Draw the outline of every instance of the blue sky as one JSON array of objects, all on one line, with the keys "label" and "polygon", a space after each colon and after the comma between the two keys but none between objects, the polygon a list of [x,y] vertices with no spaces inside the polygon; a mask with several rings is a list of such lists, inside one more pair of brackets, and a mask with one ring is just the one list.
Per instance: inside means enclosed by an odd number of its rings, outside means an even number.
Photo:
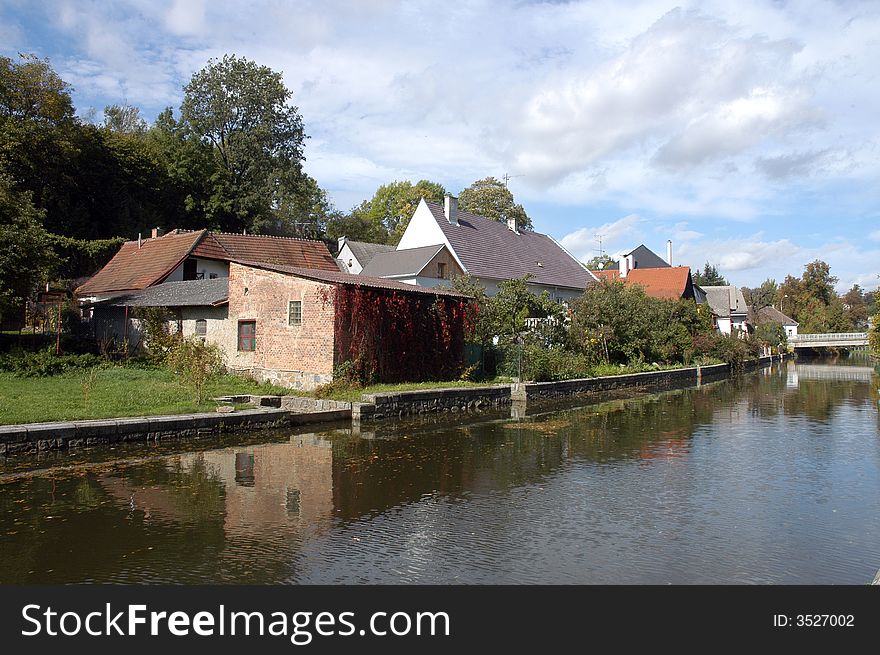
[{"label": "blue sky", "polygon": [[236,2],[189,0],[45,1],[0,0],[0,53],[30,52],[46,58],[72,87],[80,115],[120,102],[137,105],[149,121],[165,106],[179,107],[184,83],[211,58],[232,52],[282,71],[309,132],[306,167],[343,210],[371,196],[378,185],[396,179],[432,179],[457,192],[479,177],[511,175],[509,186],[541,232],[548,232],[583,259],[596,255],[598,233],[610,255],[644,243],[662,255],[667,238],[674,241],[675,263],[698,267],[709,259],[734,283],[748,286],[802,272],[804,264],[818,257],[829,262],[842,290],[856,282],[871,290],[880,284],[880,83],[880,4],[867,2],[532,2],[262,1]]}]

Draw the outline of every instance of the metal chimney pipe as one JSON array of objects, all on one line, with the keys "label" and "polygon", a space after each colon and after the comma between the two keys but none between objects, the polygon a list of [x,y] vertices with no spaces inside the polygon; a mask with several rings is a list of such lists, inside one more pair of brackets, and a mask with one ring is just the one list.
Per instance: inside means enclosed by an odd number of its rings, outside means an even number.
[{"label": "metal chimney pipe", "polygon": [[673,266],[673,250],[672,239],[667,240],[667,261],[670,267]]}]

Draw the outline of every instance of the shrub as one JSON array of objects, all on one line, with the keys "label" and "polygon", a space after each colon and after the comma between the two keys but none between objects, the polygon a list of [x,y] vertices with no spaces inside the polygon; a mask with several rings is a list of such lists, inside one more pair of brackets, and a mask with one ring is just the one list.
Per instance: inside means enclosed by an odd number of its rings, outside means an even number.
[{"label": "shrub", "polygon": [[208,344],[198,338],[178,338],[167,354],[167,360],[170,367],[176,374],[180,376],[182,381],[193,390],[195,402],[200,404],[203,400],[204,388],[207,383],[221,374],[224,369],[222,353],[215,344]]},{"label": "shrub", "polygon": [[82,371],[106,365],[105,360],[98,356],[91,354],[68,354],[56,355],[53,345],[42,350],[31,352],[16,350],[6,354],[0,355],[0,370],[11,372],[20,377],[46,377],[76,371]]}]

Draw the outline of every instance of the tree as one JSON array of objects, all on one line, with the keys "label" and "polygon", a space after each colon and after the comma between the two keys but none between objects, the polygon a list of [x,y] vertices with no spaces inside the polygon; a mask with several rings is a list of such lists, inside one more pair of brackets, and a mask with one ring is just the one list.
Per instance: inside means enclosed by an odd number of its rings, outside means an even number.
[{"label": "tree", "polygon": [[869,293],[865,293],[858,284],[854,284],[852,288],[843,296],[842,300],[847,317],[855,328],[863,329],[868,326],[869,309],[871,298]]},{"label": "tree", "polygon": [[31,203],[30,194],[15,191],[10,181],[0,174],[0,320],[16,313],[36,289],[38,284],[50,278],[57,261],[47,233],[41,225],[43,215]]},{"label": "tree", "polygon": [[513,196],[505,184],[493,177],[488,177],[475,182],[459,193],[459,209],[505,223],[511,218],[515,219],[518,229],[532,229],[532,222],[522,206],[515,203]]},{"label": "tree", "polygon": [[399,242],[421,198],[442,204],[446,191],[441,184],[423,179],[414,184],[409,181],[396,181],[380,186],[370,200],[363,202],[352,210],[352,216],[361,221],[373,225],[372,232],[385,235],[380,242],[395,245]]},{"label": "tree", "polygon": [[34,55],[21,54],[19,64],[6,57],[0,57],[0,119],[12,119],[20,123],[36,122],[46,125],[59,125],[74,122],[74,112],[70,93],[71,87],[58,76],[46,60],[41,60]]},{"label": "tree", "polygon": [[802,277],[803,291],[809,297],[820,301],[826,305],[830,305],[833,298],[837,297],[834,287],[839,278],[830,275],[830,266],[825,262],[820,260],[816,260],[807,264]]},{"label": "tree", "polygon": [[880,358],[880,313],[873,315],[872,327],[871,327],[868,338],[870,350],[874,356]]},{"label": "tree", "polygon": [[768,278],[759,287],[755,288],[742,287],[741,290],[747,305],[754,311],[770,306],[775,306],[777,297],[778,287],[777,283],[773,280]]},{"label": "tree", "polygon": [[220,60],[210,60],[205,68],[194,75],[184,89],[184,98],[181,108],[181,121],[194,136],[211,145],[219,167],[212,180],[213,186],[208,208],[211,215],[225,214],[228,222],[238,229],[251,228],[256,220],[266,220],[302,191],[302,172],[304,133],[302,118],[297,108],[288,104],[292,94],[283,84],[282,74],[235,55],[226,55]]},{"label": "tree", "polygon": [[605,254],[594,257],[584,264],[590,271],[603,270],[609,270],[617,267],[618,263],[610,255]]},{"label": "tree", "polygon": [[104,108],[104,127],[111,131],[123,134],[136,135],[142,135],[146,132],[148,127],[146,121],[141,117],[139,108],[125,104],[121,105],[111,105]]},{"label": "tree", "polygon": [[726,286],[730,283],[721,275],[716,267],[707,261],[705,264],[702,272],[696,271],[693,275],[693,282],[701,286]]}]

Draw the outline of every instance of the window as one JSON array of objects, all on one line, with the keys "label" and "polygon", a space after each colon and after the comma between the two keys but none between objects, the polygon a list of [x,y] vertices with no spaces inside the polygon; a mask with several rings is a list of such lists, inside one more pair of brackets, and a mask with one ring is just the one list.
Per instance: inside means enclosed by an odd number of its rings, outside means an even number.
[{"label": "window", "polygon": [[195,334],[198,336],[205,336],[207,331],[207,323],[206,319],[197,319],[195,323]]},{"label": "window", "polygon": [[438,262],[437,267],[438,265],[438,278],[442,279],[446,279],[446,270],[447,266],[445,262]]},{"label": "window", "polygon": [[298,326],[302,324],[302,301],[289,301],[288,316],[289,326]]},{"label": "window", "polygon": [[239,321],[238,326],[238,351],[255,351],[255,331],[256,321]]}]

